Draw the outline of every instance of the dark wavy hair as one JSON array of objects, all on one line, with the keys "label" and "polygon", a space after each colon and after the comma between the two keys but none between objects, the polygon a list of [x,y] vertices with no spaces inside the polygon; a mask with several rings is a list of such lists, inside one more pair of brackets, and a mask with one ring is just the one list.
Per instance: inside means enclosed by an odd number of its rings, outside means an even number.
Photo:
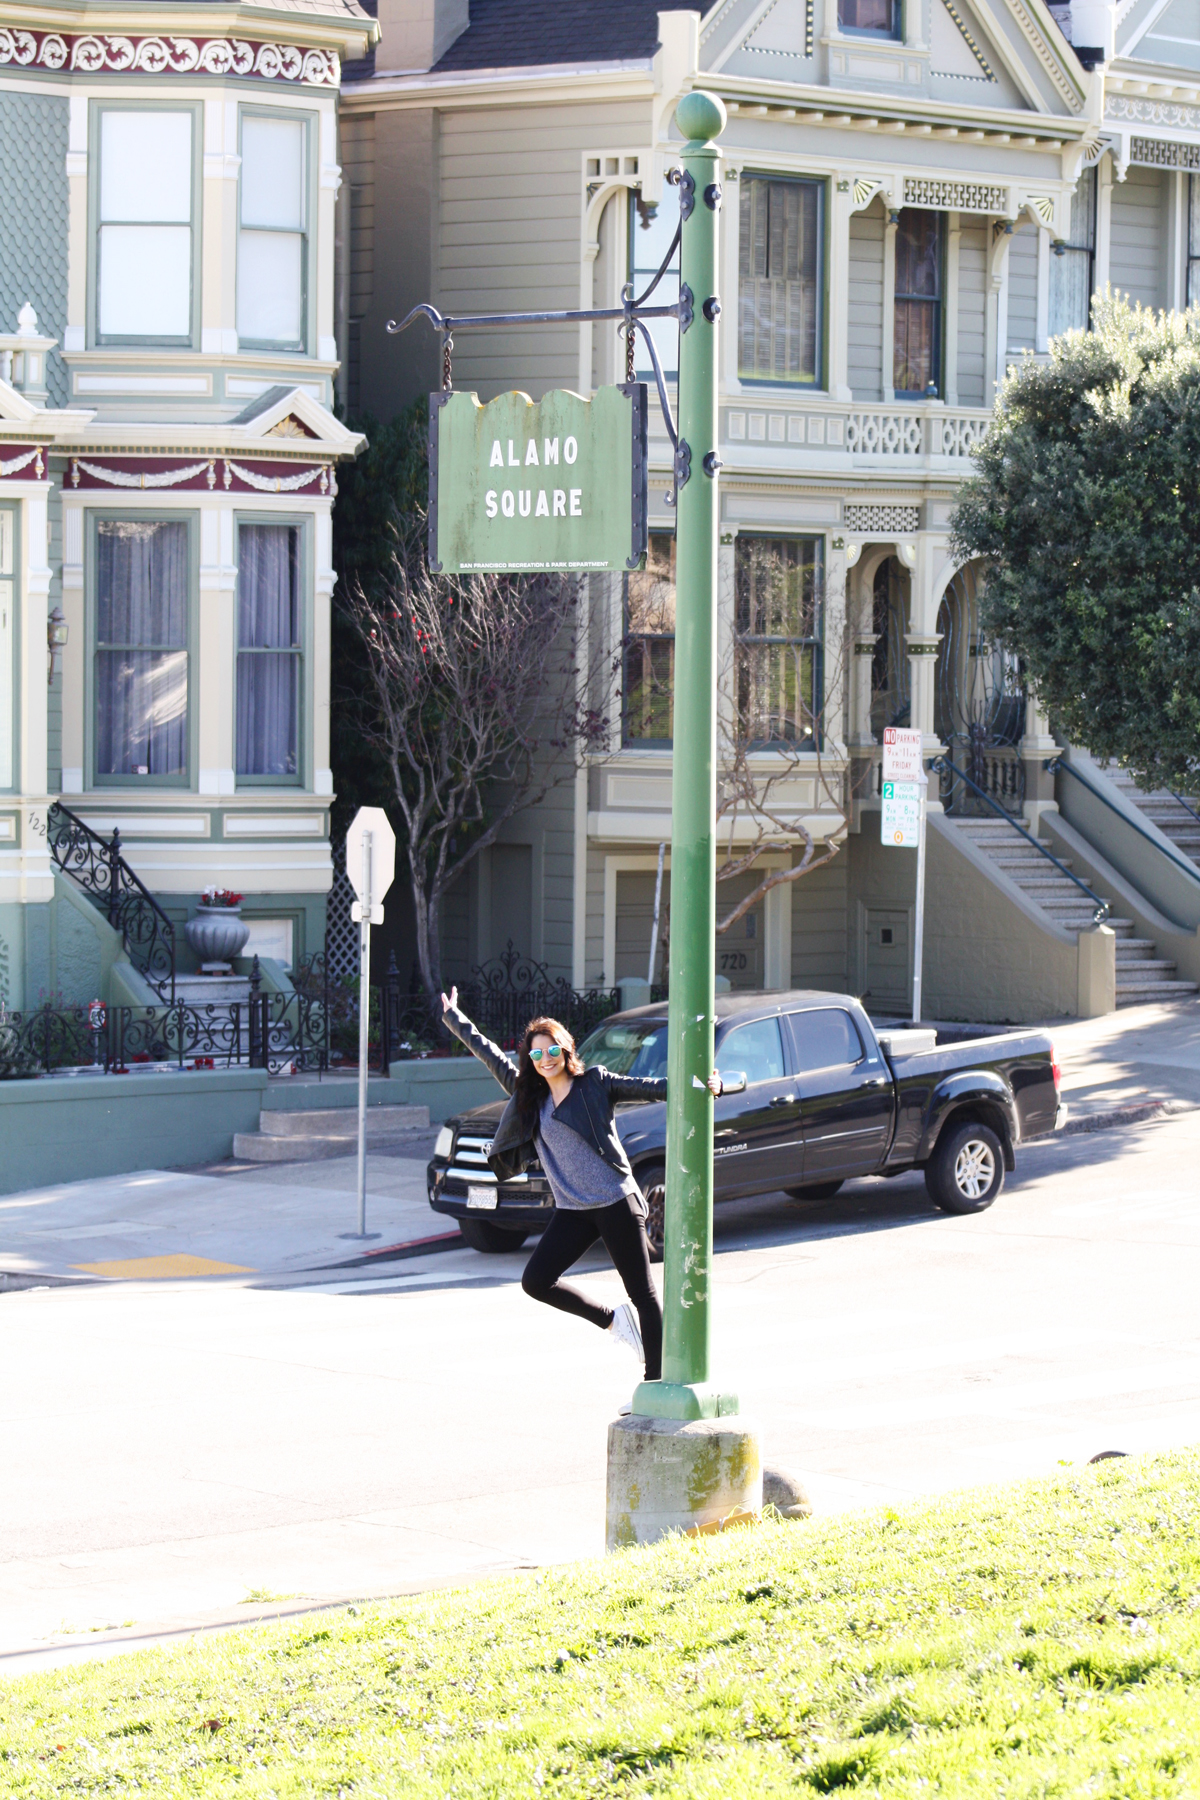
[{"label": "dark wavy hair", "polygon": [[523,1123],[531,1126],[535,1123],[548,1089],[544,1079],[531,1059],[530,1050],[534,1037],[546,1034],[562,1047],[565,1072],[574,1077],[584,1074],[584,1066],[577,1055],[574,1038],[561,1023],[552,1018],[543,1016],[531,1020],[525,1028],[519,1048],[518,1071],[514,1094]]}]

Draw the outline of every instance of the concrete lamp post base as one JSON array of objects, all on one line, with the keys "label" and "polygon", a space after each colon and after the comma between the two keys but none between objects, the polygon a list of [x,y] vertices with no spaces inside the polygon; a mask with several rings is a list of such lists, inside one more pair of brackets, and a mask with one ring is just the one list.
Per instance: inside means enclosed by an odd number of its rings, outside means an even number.
[{"label": "concrete lamp post base", "polygon": [[742,1417],[681,1421],[635,1414],[616,1421],[609,1426],[606,1513],[606,1549],[610,1551],[654,1542],[672,1532],[713,1525],[737,1509],[756,1514],[762,1507],[763,1478],[757,1431]]}]

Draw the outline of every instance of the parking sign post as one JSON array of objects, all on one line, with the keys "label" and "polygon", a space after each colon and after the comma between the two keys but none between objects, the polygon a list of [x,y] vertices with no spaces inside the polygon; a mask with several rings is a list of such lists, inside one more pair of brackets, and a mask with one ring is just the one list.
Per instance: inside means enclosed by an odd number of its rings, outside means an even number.
[{"label": "parking sign post", "polygon": [[922,753],[921,731],[887,726],[883,732],[882,777],[881,840],[886,847],[916,847],[917,861],[913,941],[912,1024],[921,1022],[928,778]]}]

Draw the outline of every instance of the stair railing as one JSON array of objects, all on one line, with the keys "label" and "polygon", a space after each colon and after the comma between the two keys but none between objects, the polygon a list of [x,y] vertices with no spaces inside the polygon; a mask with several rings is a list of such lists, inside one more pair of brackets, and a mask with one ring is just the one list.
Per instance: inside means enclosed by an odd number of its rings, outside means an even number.
[{"label": "stair railing", "polygon": [[1173,790],[1168,790],[1172,798],[1196,821],[1200,823],[1200,814],[1190,802]]},{"label": "stair railing", "polygon": [[1064,876],[1072,882],[1094,904],[1093,925],[1102,925],[1110,915],[1112,905],[1094,892],[1081,878],[1076,875],[1037,838],[1024,827],[977,784],[946,757],[940,756],[931,761],[931,770],[940,774],[945,771],[966,784],[987,804],[1000,819],[1032,846]]},{"label": "stair railing", "polygon": [[122,856],[119,829],[107,840],[58,801],[47,810],[47,842],[55,864],[87,893],[122,937],[131,960],[164,1002],[175,1005],[176,955],[175,927],[157,901]]},{"label": "stair railing", "polygon": [[1044,765],[1046,772],[1053,774],[1068,773],[1121,819],[1126,824],[1195,881],[1200,883],[1200,870],[1193,864],[1183,859],[1119,807],[1092,782],[1071,764],[1059,756]]}]

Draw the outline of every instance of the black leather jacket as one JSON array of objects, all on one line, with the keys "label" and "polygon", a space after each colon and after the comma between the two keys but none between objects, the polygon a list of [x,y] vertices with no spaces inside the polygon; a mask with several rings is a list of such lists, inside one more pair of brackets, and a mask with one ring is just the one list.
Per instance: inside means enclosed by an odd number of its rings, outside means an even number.
[{"label": "black leather jacket", "polygon": [[[610,1167],[624,1176],[633,1172],[615,1128],[614,1107],[620,1101],[667,1099],[666,1078],[626,1077],[596,1065],[574,1079],[568,1097],[556,1110],[556,1118],[578,1133]],[[495,1043],[485,1037],[458,1008],[447,1009],[443,1016],[446,1027],[489,1069],[510,1097],[497,1129],[486,1160],[500,1181],[524,1172],[536,1156],[536,1121],[531,1132],[512,1098],[518,1073],[517,1063]]]}]

